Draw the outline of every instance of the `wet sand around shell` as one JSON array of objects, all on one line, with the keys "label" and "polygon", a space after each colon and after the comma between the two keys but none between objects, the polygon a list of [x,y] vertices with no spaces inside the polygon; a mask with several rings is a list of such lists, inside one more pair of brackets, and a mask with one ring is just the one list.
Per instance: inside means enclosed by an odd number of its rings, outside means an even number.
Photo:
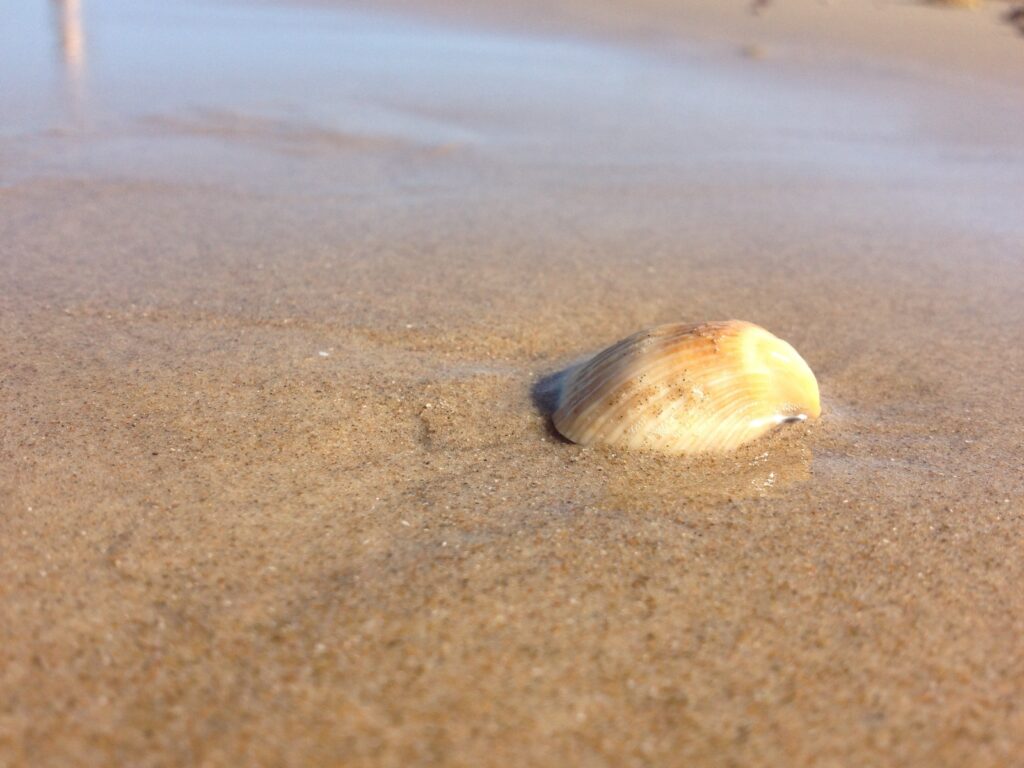
[{"label": "wet sand around shell", "polygon": [[[1024,39],[984,14],[794,3],[757,19],[641,3],[620,40],[600,4],[561,3],[557,25],[435,6],[198,2],[0,7],[7,16],[0,129],[0,765],[628,766],[823,765],[1005,766],[1024,762],[1024,485],[1019,449],[1024,439],[1024,268],[1022,254]],[[552,431],[543,381],[575,360],[647,325],[732,318],[754,321],[792,343],[819,376],[822,420],[786,428],[727,457],[689,459],[578,448]],[[987,53],[941,65],[936,40]],[[916,25],[895,54],[892,13]],[[824,17],[823,38],[793,33]]]}]

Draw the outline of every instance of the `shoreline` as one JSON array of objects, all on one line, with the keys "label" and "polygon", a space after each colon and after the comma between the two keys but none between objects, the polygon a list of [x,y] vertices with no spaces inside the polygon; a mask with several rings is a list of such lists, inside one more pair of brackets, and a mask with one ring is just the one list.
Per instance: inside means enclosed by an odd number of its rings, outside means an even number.
[{"label": "shoreline", "polygon": [[[941,84],[981,87],[997,84],[1018,93],[1024,84],[1019,64],[1024,62],[1024,37],[1005,18],[1011,4],[988,0],[974,9],[923,2],[880,2],[868,5],[851,0],[777,0],[754,12],[749,3],[719,3],[712,0],[691,0],[678,8],[661,0],[634,0],[626,6],[602,0],[560,0],[555,3],[521,3],[514,12],[489,2],[470,9],[457,0],[389,0],[382,8],[416,17],[530,33],[550,34],[567,38],[589,38],[649,51],[682,52],[695,45],[733,49],[740,57],[792,65],[794,71],[811,66],[838,68],[853,66],[878,67],[881,72],[920,78],[940,78]],[[300,5],[331,7],[365,7],[360,3],[341,3],[337,0],[287,0]]]}]

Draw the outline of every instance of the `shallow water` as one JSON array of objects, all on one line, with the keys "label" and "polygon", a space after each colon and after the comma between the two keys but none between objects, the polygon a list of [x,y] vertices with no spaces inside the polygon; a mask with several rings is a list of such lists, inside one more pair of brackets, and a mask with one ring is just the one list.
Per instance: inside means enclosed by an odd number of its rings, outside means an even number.
[{"label": "shallow water", "polygon": [[[1,614],[0,763],[281,763],[366,765],[667,764],[1004,764],[1021,753],[1021,560],[1024,330],[1019,106],[999,83],[977,89],[875,60],[850,68],[780,53],[755,61],[711,40],[642,45],[466,25],[342,8],[220,2],[33,4],[0,1],[0,396]],[[818,374],[825,412],[817,424],[792,426],[732,456],[692,460],[578,449],[553,434],[537,384],[572,361],[648,324],[728,318],[755,320],[794,344]]]},{"label": "shallow water", "polygon": [[[786,62],[748,60],[705,44],[678,44],[668,51],[627,48],[587,40],[476,29],[351,9],[192,0],[179,4],[69,1],[49,4],[4,3],[4,98],[0,111],[3,136],[23,140],[28,157],[9,157],[3,176],[82,173],[228,181],[297,188],[296,167],[305,171],[301,181],[323,192],[349,188],[330,172],[352,162],[346,153],[492,154],[503,161],[526,165],[530,175],[566,176],[567,170],[602,174],[616,168],[658,174],[723,171],[770,185],[817,179],[866,185],[896,195],[904,185],[947,213],[965,207],[947,200],[967,186],[976,208],[1013,219],[1007,186],[1016,180],[1022,156],[1014,132],[1015,94],[1007,89],[1004,118],[979,130],[969,115],[961,118],[974,133],[955,142],[956,120],[929,126],[936,106],[957,109],[957,96],[888,72],[786,72]],[[952,189],[928,195],[938,185]]]}]

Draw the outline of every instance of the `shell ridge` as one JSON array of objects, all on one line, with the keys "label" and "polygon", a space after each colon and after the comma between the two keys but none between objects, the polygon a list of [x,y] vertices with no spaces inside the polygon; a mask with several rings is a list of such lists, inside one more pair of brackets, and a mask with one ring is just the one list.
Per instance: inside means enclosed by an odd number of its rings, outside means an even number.
[{"label": "shell ridge", "polygon": [[[643,366],[628,367],[612,380],[598,380],[588,389],[573,398],[574,404],[571,412],[559,418],[563,419],[568,416],[576,420],[586,420],[592,411],[599,407],[603,400],[628,387],[630,382],[642,376],[651,377],[660,366],[672,367],[678,358],[689,346],[704,347],[710,346],[705,338],[686,339],[683,344],[665,354],[662,359],[651,351],[645,351],[644,357],[651,360]],[[608,413],[603,417],[597,417],[595,425],[615,417],[615,413]],[[694,361],[713,354],[710,350],[705,350],[703,354],[693,355]],[[605,390],[597,397],[596,392],[602,388]],[[622,403],[614,407],[617,413]]]},{"label": "shell ridge", "polygon": [[692,326],[680,324],[660,326],[631,335],[605,349],[575,371],[564,384],[553,419],[556,428],[569,439],[585,445],[599,444],[680,453],[733,449],[775,428],[786,415],[802,414],[814,419],[820,412],[818,387],[812,371],[792,346],[756,325],[739,320]]},{"label": "shell ridge", "polygon": [[[582,391],[574,394],[574,399],[580,401],[589,399],[589,393],[594,386],[599,386],[603,381],[600,375],[622,359],[636,346],[649,339],[653,339],[659,342],[664,347],[677,342],[680,338],[685,337],[687,329],[681,330],[673,334],[667,339],[652,334],[660,328],[667,326],[660,326],[648,332],[641,332],[633,335],[613,345],[606,350],[598,354],[577,373],[570,385],[574,388],[579,387]],[[652,350],[645,350],[645,356],[651,354]]]},{"label": "shell ridge", "polygon": [[[620,391],[627,392],[630,384],[641,376],[645,377],[647,386],[661,389],[661,396],[658,401],[666,399],[671,395],[670,386],[665,386],[677,364],[678,350],[673,350],[673,354],[666,355],[662,360],[652,354],[645,367],[624,372],[614,386],[610,385],[608,391],[600,397],[593,399],[584,411],[580,412],[576,417],[584,419],[607,398]],[[590,424],[590,430],[595,434],[602,434],[606,442],[614,442],[629,425],[622,425],[621,413],[637,401],[635,397],[623,397],[605,412],[596,416]],[[607,424],[611,424],[610,431],[605,431]],[[617,419],[620,423],[620,429],[615,426]]]},{"label": "shell ridge", "polygon": [[[687,387],[689,396],[685,399],[677,396],[673,389],[673,383],[668,383],[672,378],[671,366],[665,366],[666,374],[656,382],[665,385],[660,388],[659,396],[653,400],[658,406],[667,401],[675,400],[678,406],[672,410],[675,415],[686,404],[692,401],[692,386]],[[613,424],[611,431],[604,436],[609,442],[613,442],[626,429]],[[693,415],[700,420],[707,418],[702,412],[701,406],[702,402],[698,401]],[[621,414],[623,408],[618,406],[613,414],[604,415],[605,420],[614,418]],[[678,415],[676,415],[677,430],[681,430],[684,426]],[[648,401],[644,406],[650,406]]]}]

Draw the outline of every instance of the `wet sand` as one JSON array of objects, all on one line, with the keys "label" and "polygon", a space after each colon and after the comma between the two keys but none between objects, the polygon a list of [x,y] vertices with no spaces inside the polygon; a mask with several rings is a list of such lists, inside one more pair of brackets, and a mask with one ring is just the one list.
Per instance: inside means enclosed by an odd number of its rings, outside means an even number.
[{"label": "wet sand", "polygon": [[[548,18],[458,14],[441,6],[391,10],[212,2],[86,6],[70,17],[18,5],[0,69],[10,74],[0,114],[0,765],[679,766],[1000,766],[1024,764],[1024,477],[1024,372],[1022,87],[1013,31],[983,15],[908,8],[929,42],[886,51],[893,10],[832,7],[834,48],[774,20],[756,29],[698,2],[686,13],[640,4],[634,21],[657,36],[620,35],[595,5],[565,4]],[[551,431],[543,381],[574,360],[648,324],[730,318],[753,320],[793,343],[819,376],[822,420],[786,428],[730,457],[687,459],[577,448]],[[985,56],[940,66],[929,45],[959,46],[963,32]]]}]

